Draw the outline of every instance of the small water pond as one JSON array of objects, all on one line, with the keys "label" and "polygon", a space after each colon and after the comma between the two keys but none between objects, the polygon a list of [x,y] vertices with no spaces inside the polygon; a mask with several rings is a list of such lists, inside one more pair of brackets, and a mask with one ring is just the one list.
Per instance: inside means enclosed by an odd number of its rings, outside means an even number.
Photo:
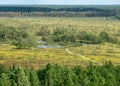
[{"label": "small water pond", "polygon": [[38,48],[64,48],[64,46],[58,45],[39,45]]},{"label": "small water pond", "polygon": [[[59,45],[55,44],[57,45],[50,45],[45,41],[40,40],[39,42],[38,40],[39,45],[38,48],[65,48],[67,46]],[[89,44],[87,43],[79,43],[84,46]],[[74,47],[74,44],[73,45]]]},{"label": "small water pond", "polygon": [[40,41],[42,40],[38,41],[39,45],[38,48],[65,48],[65,46],[59,45],[49,45],[44,41]]}]

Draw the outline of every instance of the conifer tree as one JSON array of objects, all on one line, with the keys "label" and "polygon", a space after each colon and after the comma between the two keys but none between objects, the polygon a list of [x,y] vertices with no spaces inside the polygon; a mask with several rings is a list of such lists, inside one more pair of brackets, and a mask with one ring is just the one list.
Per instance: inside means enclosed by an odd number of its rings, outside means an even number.
[{"label": "conifer tree", "polygon": [[18,81],[18,86],[30,86],[30,81],[29,83],[28,75],[27,77],[24,71],[21,67],[19,67],[18,74],[17,73]]},{"label": "conifer tree", "polygon": [[6,73],[2,73],[1,75],[0,82],[0,86],[11,86],[11,82],[8,75]]},{"label": "conifer tree", "polygon": [[30,80],[31,86],[41,86],[39,81],[38,76],[35,70],[33,69],[29,70],[30,72]]}]

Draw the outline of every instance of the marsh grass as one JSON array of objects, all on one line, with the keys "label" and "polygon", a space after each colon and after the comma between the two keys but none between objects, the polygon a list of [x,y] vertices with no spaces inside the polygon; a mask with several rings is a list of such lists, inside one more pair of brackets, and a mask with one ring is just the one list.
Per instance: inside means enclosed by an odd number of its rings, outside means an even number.
[{"label": "marsh grass", "polygon": [[[74,53],[73,55],[70,54],[66,52],[67,51],[63,48],[59,49],[55,48],[45,49],[31,48],[33,49],[16,49],[16,46],[15,46],[8,44],[0,44],[0,64],[3,64],[7,66],[11,66],[15,64],[15,65],[26,66],[31,67],[31,66],[37,69],[37,68],[42,67],[49,63],[52,63],[62,65],[70,66],[70,67],[78,65],[86,66],[89,62],[79,56],[76,56],[76,54],[80,54],[86,57],[99,62],[111,61],[112,62],[115,64],[119,64],[120,62],[120,49],[119,45],[115,44],[111,44],[105,43],[100,45],[98,44],[91,44],[75,47],[67,46],[70,51]],[[49,29],[52,31],[56,28],[58,27],[68,29],[70,28],[79,29],[79,31],[85,31],[96,34],[97,36],[101,31],[105,31],[107,32],[111,35],[113,36],[115,35],[117,36],[115,37],[120,38],[119,35],[116,35],[119,34],[120,28],[120,21],[118,20],[114,20],[110,18],[100,17],[102,18],[96,18],[98,17],[92,18],[69,18],[45,17],[22,17],[14,18],[4,17],[0,17],[0,25],[2,25],[8,27],[16,27],[14,28],[25,30],[31,34],[34,35],[38,32],[41,27],[44,27]],[[42,37],[37,36],[36,37],[38,40]]]}]

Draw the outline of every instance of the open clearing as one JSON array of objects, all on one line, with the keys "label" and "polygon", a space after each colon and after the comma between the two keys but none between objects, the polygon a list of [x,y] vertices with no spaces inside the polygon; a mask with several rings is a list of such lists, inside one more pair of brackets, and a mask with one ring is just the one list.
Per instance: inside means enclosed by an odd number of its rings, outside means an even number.
[{"label": "open clearing", "polygon": [[[91,60],[93,60],[97,62],[101,62],[110,61],[114,63],[115,64],[120,64],[120,46],[116,44],[113,44],[105,43],[103,44],[90,44],[77,47],[68,47],[68,48],[73,54],[69,54],[66,50],[65,48],[59,48],[41,49],[36,48],[30,49],[16,49],[15,46],[14,46],[7,44],[0,44],[0,64],[3,64],[9,66],[16,65],[27,66],[31,66],[36,68],[45,66],[46,64],[50,62],[53,63],[58,63],[56,64],[71,66],[80,65],[84,66],[88,64],[91,61],[81,58],[81,55],[86,57]],[[120,21],[115,19],[107,18],[96,18],[98,17],[92,18],[62,18],[46,17],[48,18],[40,17],[33,17],[29,18],[27,17],[15,18],[1,17],[0,20],[0,24],[5,26],[8,27],[14,27],[18,29],[22,29],[27,31],[31,34],[35,34],[38,30],[39,32],[39,28],[43,27],[48,28],[52,31],[54,29],[58,27],[67,29],[72,28],[78,29],[81,31],[85,31],[96,34],[97,36],[101,31],[105,31],[107,32],[111,35],[119,35],[117,36],[119,39],[120,27]],[[37,36],[36,37],[39,41],[40,37]],[[81,54],[80,55],[78,55],[77,54]]]}]

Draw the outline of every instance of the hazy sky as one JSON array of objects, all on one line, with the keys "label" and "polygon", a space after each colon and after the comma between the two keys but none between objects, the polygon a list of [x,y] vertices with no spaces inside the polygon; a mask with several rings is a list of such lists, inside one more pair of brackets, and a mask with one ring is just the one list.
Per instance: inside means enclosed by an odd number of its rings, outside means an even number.
[{"label": "hazy sky", "polygon": [[63,5],[67,5],[65,4],[69,5],[73,5],[71,4],[76,5],[86,5],[91,4],[89,5],[94,5],[99,4],[97,5],[108,4],[106,5],[115,4],[120,4],[120,0],[1,0],[0,3],[1,4],[29,4],[27,5],[32,4],[38,4],[42,5],[40,4],[45,5],[43,4],[48,5],[46,4],[58,5],[56,4],[61,5],[62,4]]}]

